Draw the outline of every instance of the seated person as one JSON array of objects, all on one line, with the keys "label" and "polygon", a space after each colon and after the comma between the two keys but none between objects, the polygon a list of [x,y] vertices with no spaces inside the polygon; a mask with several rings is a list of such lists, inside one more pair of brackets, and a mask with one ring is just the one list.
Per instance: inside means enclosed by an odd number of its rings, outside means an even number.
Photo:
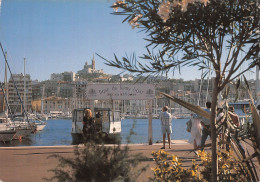
[{"label": "seated person", "polygon": [[92,116],[92,113],[90,109],[86,109],[85,112],[85,116],[83,118],[83,122],[82,120],[83,126],[83,134],[93,134],[94,132],[94,120]]},{"label": "seated person", "polygon": [[101,113],[99,112],[96,113],[95,122],[95,128],[97,132],[101,131],[102,129],[102,120]]},{"label": "seated person", "polygon": [[101,118],[101,113],[99,112],[97,112],[95,118]]}]

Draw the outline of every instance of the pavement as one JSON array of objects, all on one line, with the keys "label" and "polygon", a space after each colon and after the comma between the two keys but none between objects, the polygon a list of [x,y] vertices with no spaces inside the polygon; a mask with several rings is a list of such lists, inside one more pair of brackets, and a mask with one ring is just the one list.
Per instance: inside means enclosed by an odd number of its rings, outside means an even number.
[{"label": "pavement", "polygon": [[[49,178],[54,174],[48,170],[54,169],[57,166],[58,162],[55,158],[47,158],[52,154],[58,154],[67,157],[73,157],[73,152],[74,146],[70,145],[71,146],[42,146],[36,147],[32,146],[28,147],[0,147],[0,182],[39,182],[44,181],[43,178]],[[156,143],[152,145],[144,144],[129,144],[130,149],[130,153],[134,154],[139,153],[143,154],[147,159],[140,164],[140,167],[148,165],[146,172],[144,172],[139,176],[138,181],[148,181],[147,177],[153,175],[151,169],[155,164],[151,155],[153,151],[158,151],[162,147],[162,143]],[[193,146],[184,140],[172,140],[172,149],[165,149],[168,153],[176,155],[181,159],[183,163],[183,167],[187,167],[191,166],[192,158],[200,162],[199,158],[192,152]]]}]

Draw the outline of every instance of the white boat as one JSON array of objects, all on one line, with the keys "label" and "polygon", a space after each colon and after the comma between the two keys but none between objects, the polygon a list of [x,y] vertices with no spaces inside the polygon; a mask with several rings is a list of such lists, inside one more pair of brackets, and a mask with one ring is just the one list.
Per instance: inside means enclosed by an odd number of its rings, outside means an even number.
[{"label": "white boat", "polygon": [[42,121],[47,121],[48,120],[48,116],[44,114],[37,114],[36,117],[37,118],[41,120]]},{"label": "white boat", "polygon": [[[121,125],[120,112],[118,111],[113,111],[108,108],[94,108],[94,118],[95,122],[94,126],[95,130],[93,134],[91,134],[90,138],[94,140],[95,142],[99,142],[100,138],[102,138],[102,142],[109,143],[114,143],[120,140],[121,129]],[[88,108],[82,108],[80,109],[74,109],[73,113],[72,122],[72,129],[71,133],[72,137],[72,144],[77,144],[86,142],[85,140],[84,142],[83,127],[83,123],[82,123],[85,111]],[[99,113],[99,115],[97,118],[97,113]]]},{"label": "white boat", "polygon": [[190,113],[174,113],[173,118],[174,119],[190,119]]},{"label": "white boat", "polygon": [[10,142],[14,137],[16,133],[16,131],[14,129],[10,128],[9,128],[7,123],[0,123],[0,142],[7,143],[5,142]]},{"label": "white boat", "polygon": [[17,131],[16,130],[13,123],[11,121],[9,117],[8,119],[6,112],[2,112],[1,114],[0,112],[0,141],[4,143],[9,142],[13,139],[14,139],[15,136]]},{"label": "white boat", "polygon": [[45,127],[47,124],[48,123],[43,121],[39,118],[41,117],[37,117],[40,115],[31,114],[29,117],[29,119],[30,123],[34,123],[32,124],[36,125],[36,131],[42,131]]},{"label": "white boat", "polygon": [[14,123],[13,124],[12,126],[16,131],[15,139],[25,138],[27,137],[36,131],[36,125],[34,123],[16,120],[12,122]]},{"label": "white boat", "polygon": [[41,121],[37,121],[39,122],[35,122],[36,127],[36,131],[42,131],[45,127],[47,124],[48,123]]}]

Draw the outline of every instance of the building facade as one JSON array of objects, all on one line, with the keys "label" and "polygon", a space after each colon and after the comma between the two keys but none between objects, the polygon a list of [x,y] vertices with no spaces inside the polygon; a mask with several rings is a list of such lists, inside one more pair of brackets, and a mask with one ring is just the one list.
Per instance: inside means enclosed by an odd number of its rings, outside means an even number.
[{"label": "building facade", "polygon": [[40,106],[44,109],[43,110],[42,112],[47,114],[52,112],[54,111],[58,111],[64,113],[68,112],[69,104],[69,100],[64,98],[53,96],[51,96],[42,100],[42,106]]},{"label": "building facade", "polygon": [[59,81],[72,82],[76,80],[76,74],[73,72],[64,72],[62,73],[55,73],[51,74],[51,76],[50,80],[53,81]]},{"label": "building facade", "polygon": [[[31,103],[32,101],[32,81],[29,74],[26,74],[25,76],[22,74],[13,74],[13,81],[10,77],[8,84],[8,102],[12,113],[23,113],[22,106],[22,102],[26,111],[31,111],[32,107]],[[20,99],[19,97],[20,94]],[[15,86],[16,84],[16,88]],[[18,94],[19,92],[19,96]]]}]

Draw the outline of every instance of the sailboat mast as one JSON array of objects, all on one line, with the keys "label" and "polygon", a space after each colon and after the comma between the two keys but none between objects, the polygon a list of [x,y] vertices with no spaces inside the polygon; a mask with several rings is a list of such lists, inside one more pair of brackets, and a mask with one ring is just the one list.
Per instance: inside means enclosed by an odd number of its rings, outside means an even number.
[{"label": "sailboat mast", "polygon": [[[19,92],[16,84],[11,71],[10,67],[8,63],[7,58],[4,51],[1,41],[0,42],[0,47],[5,60],[5,62],[9,71],[10,75],[10,78],[13,82],[14,88],[15,86],[16,92],[17,94],[20,102],[22,103],[22,101],[21,96]],[[29,123],[27,113],[25,112],[25,115],[27,118],[27,120]],[[24,110],[25,111],[24,106],[23,103],[21,106]]]},{"label": "sailboat mast", "polygon": [[[6,101],[8,104],[8,97],[9,97],[8,93],[8,89],[7,74],[7,64],[5,61],[5,72],[4,83],[4,87],[6,95]],[[6,105],[6,110],[8,114],[8,108]],[[7,52],[5,52],[5,56],[7,57]],[[5,103],[4,101],[3,103]]]},{"label": "sailboat mast", "polygon": [[203,68],[202,70],[200,84],[199,93],[197,103],[198,106],[200,106],[200,102],[202,89],[203,79]]},{"label": "sailboat mast", "polygon": [[45,89],[45,84],[43,84],[42,91],[41,105],[41,114],[45,113],[43,112],[44,108],[43,103],[44,105],[44,101]]},{"label": "sailboat mast", "polygon": [[27,111],[26,98],[26,71],[25,73],[26,69],[25,71],[26,58],[24,58],[24,99],[23,97],[24,102],[25,112]]}]

